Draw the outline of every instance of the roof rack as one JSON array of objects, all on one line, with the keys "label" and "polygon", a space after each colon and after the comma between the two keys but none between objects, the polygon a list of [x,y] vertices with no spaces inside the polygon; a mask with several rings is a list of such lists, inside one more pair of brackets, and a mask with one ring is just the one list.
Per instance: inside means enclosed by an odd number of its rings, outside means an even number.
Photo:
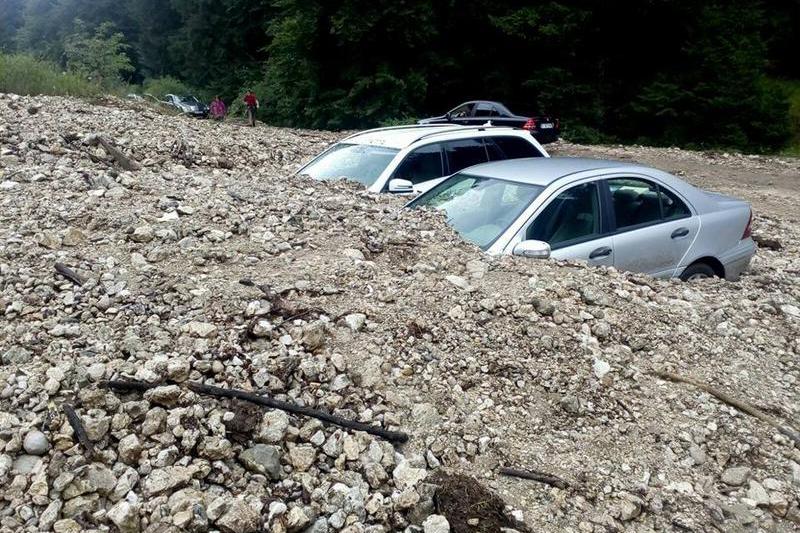
[{"label": "roof rack", "polygon": [[451,133],[454,131],[475,130],[480,131],[484,131],[488,129],[496,130],[499,129],[506,129],[511,130],[520,129],[510,126],[481,125],[479,126],[458,126],[457,129],[453,130],[434,132],[427,133],[416,138],[410,144],[424,139],[433,136],[444,133]]},{"label": "roof rack", "polygon": [[452,124],[415,124],[411,125],[406,125],[383,127],[366,130],[355,133],[341,140],[345,141],[354,137],[366,134],[387,131],[403,130],[407,129],[424,128],[428,127],[433,128],[452,127],[458,125]]}]

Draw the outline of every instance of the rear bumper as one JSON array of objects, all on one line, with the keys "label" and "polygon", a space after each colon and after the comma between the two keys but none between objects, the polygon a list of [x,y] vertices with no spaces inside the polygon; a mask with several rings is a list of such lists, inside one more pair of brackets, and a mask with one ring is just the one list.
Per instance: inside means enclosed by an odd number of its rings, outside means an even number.
[{"label": "rear bumper", "polygon": [[756,252],[756,243],[750,238],[739,241],[738,245],[728,251],[719,258],[724,267],[725,273],[725,278],[730,281],[734,281],[738,280],[741,274],[748,268],[752,258]]}]

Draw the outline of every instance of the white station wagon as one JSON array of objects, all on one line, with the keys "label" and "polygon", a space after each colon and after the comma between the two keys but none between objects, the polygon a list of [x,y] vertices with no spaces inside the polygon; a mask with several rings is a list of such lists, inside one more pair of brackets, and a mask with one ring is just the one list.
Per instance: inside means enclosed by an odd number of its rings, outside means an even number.
[{"label": "white station wagon", "polygon": [[542,146],[527,131],[508,127],[443,125],[414,125],[374,129],[352,135],[333,145],[298,170],[298,174],[307,175],[317,180],[350,179],[361,183],[372,192],[406,193],[423,192],[446,177],[468,167],[487,162],[511,159],[549,156]]}]

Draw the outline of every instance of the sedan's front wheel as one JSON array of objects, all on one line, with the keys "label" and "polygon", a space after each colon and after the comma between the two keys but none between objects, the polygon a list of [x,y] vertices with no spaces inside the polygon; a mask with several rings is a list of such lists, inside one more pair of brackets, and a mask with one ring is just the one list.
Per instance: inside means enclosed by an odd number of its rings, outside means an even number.
[{"label": "sedan's front wheel", "polygon": [[680,277],[681,281],[692,281],[700,279],[704,279],[714,277],[715,273],[712,267],[704,263],[697,263],[691,265],[684,270]]}]

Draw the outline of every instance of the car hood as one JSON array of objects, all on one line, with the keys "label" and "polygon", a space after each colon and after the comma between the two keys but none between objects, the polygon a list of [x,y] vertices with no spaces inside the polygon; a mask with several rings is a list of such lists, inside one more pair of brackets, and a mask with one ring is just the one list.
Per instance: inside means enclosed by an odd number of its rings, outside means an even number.
[{"label": "car hood", "polygon": [[451,176],[444,176],[444,177],[433,179],[418,183],[413,186],[413,192],[416,194],[421,194],[426,192],[445,180]]}]

